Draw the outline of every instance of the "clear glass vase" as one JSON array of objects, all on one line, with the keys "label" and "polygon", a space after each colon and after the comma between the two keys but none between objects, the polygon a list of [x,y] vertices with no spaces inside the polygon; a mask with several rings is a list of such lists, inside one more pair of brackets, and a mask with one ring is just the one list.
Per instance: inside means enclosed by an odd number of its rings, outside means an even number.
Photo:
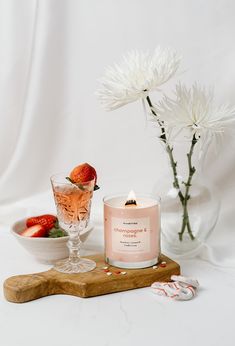
[{"label": "clear glass vase", "polygon": [[[156,184],[154,188],[154,192],[162,197],[162,249],[163,253],[174,258],[188,258],[196,256],[214,228],[218,219],[220,207],[220,201],[215,189],[206,173],[206,157],[210,143],[209,139],[201,143],[199,138],[192,146],[192,140],[173,141],[169,146],[159,140],[162,147],[162,162],[167,163],[163,176]],[[168,148],[172,149],[171,154]]]}]

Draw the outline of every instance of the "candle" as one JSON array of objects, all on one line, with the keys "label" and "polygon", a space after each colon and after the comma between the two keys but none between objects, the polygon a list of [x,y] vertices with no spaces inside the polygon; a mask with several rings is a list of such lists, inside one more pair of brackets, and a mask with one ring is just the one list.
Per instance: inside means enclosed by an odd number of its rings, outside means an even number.
[{"label": "candle", "polygon": [[157,263],[160,253],[160,204],[158,199],[151,196],[141,195],[135,197],[133,190],[128,196],[122,195],[108,196],[104,198],[104,221],[105,243],[105,255],[107,263],[120,268],[143,268],[151,266]]}]

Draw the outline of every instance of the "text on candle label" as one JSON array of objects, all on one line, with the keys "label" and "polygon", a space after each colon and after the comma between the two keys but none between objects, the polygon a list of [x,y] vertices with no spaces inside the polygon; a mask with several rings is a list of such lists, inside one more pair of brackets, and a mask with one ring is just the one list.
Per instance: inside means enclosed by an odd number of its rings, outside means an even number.
[{"label": "text on candle label", "polygon": [[114,252],[141,252],[141,253],[150,251],[150,219],[148,218],[140,218],[132,220],[132,219],[123,219],[112,217],[112,244]]}]

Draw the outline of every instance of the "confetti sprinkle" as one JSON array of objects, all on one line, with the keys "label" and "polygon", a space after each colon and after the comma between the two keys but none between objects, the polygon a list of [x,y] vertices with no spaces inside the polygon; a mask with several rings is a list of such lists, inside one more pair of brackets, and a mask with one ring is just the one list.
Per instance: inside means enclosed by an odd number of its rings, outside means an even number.
[{"label": "confetti sprinkle", "polygon": [[120,273],[123,275],[127,274],[127,272],[123,271]]},{"label": "confetti sprinkle", "polygon": [[155,265],[151,268],[156,269],[159,267],[156,265]]},{"label": "confetti sprinkle", "polygon": [[107,273],[105,274],[109,276],[113,274],[111,272],[107,272]]},{"label": "confetti sprinkle", "polygon": [[166,267],[166,261],[164,264],[163,261],[160,265],[160,267]]},{"label": "confetti sprinkle", "polygon": [[115,271],[115,274],[120,274],[122,272],[120,271]]},{"label": "confetti sprinkle", "polygon": [[109,269],[104,269],[104,272],[108,273],[109,271]]},{"label": "confetti sprinkle", "polygon": [[101,268],[105,270],[108,269],[108,266],[104,266],[105,267]]}]

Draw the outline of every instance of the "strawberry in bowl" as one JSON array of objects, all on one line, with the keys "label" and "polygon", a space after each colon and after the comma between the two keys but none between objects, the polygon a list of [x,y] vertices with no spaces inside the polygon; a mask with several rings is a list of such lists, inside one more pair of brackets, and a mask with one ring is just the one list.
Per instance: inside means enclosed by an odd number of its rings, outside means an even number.
[{"label": "strawberry in bowl", "polygon": [[57,217],[53,215],[49,214],[45,214],[43,215],[31,217],[26,220],[26,224],[28,228],[29,227],[36,225],[40,225],[44,227],[47,231],[54,227],[56,222],[57,222]]},{"label": "strawberry in bowl", "polygon": [[34,216],[27,219],[26,220],[26,224],[27,228],[20,232],[21,237],[22,236],[29,237],[46,237],[53,238],[67,236],[67,234],[64,230],[59,227],[58,220],[56,216],[49,214],[42,214],[44,215]]},{"label": "strawberry in bowl", "polygon": [[[24,247],[27,252],[28,252],[40,262],[47,264],[52,264],[61,259],[67,258],[69,254],[67,244],[69,238],[67,234],[64,230],[60,228],[58,224],[57,217],[53,215],[49,214],[42,214],[44,215],[34,216],[29,218],[25,218],[18,221],[13,224],[11,228],[11,232],[19,243]],[[94,228],[90,225],[81,233],[80,238],[83,243],[86,240],[93,229]]]},{"label": "strawberry in bowl", "polygon": [[45,228],[42,226],[38,224],[35,224],[35,225],[28,227],[23,231],[19,234],[22,236],[29,237],[43,237],[45,236],[47,232]]}]

